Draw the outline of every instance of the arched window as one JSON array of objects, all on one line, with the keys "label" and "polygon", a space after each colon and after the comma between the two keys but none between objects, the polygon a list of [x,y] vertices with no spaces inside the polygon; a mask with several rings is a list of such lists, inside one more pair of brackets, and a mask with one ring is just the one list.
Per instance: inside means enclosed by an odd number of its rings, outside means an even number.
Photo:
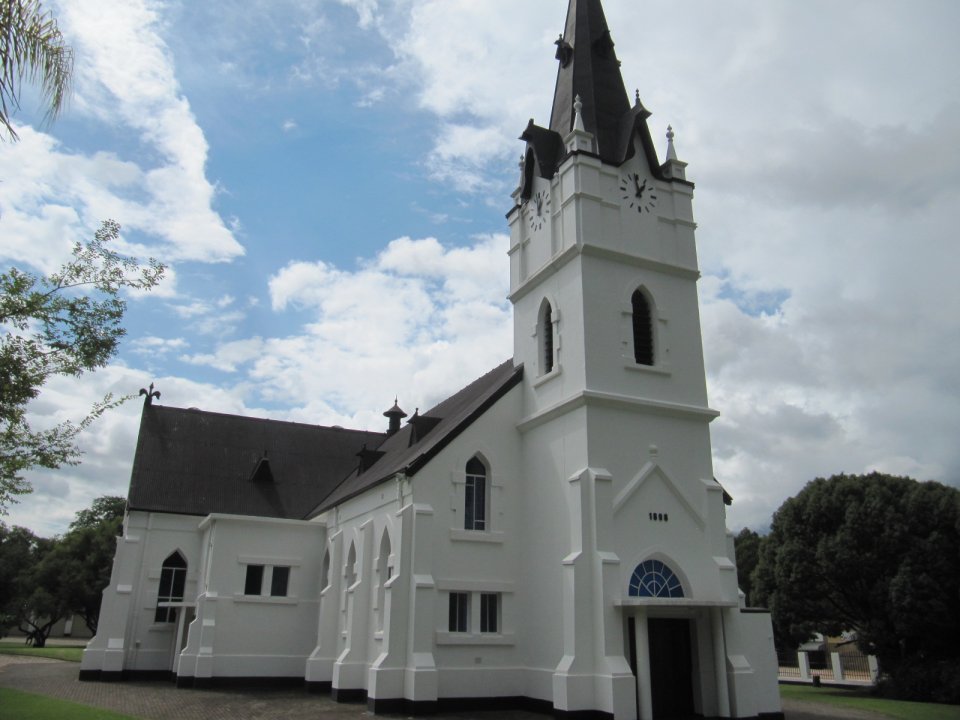
[{"label": "arched window", "polygon": [[176,621],[176,608],[164,606],[163,603],[182,602],[184,598],[185,582],[187,562],[179,551],[175,551],[163,561],[158,593],[158,604],[155,614],[155,623],[172,623]]},{"label": "arched window", "polygon": [[385,619],[385,585],[392,575],[392,569],[389,564],[389,559],[391,551],[391,545],[388,532],[384,530],[380,546],[380,551],[377,564],[378,581],[377,596],[378,603],[377,624],[377,630],[383,630]]},{"label": "arched window", "polygon": [[356,581],[356,554],[355,545],[351,543],[345,566],[344,575],[346,583],[346,588],[349,589]]},{"label": "arched window", "polygon": [[637,597],[677,598],[685,597],[679,578],[666,564],[658,560],[647,560],[637,566],[631,578],[629,588],[629,595]]},{"label": "arched window", "polygon": [[327,587],[330,583],[330,555],[329,548],[325,549],[321,565],[321,571],[320,586],[321,590]]},{"label": "arched window", "polygon": [[651,307],[647,298],[641,290],[637,289],[632,296],[632,319],[635,361],[639,364],[650,366],[654,365],[654,343]]},{"label": "arched window", "polygon": [[541,306],[538,328],[539,347],[542,364],[542,370],[541,374],[546,374],[550,372],[554,369],[554,350],[555,346],[554,339],[553,316],[553,310],[548,300],[544,300]]},{"label": "arched window", "polygon": [[477,457],[473,457],[466,463],[466,470],[464,526],[466,530],[486,530],[487,484],[487,469],[483,462]]}]

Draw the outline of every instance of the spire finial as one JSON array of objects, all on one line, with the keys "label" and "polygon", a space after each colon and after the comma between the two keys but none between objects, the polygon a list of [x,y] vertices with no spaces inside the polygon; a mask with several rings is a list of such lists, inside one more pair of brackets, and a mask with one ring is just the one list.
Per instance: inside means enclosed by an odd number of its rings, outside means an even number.
[{"label": "spire finial", "polygon": [[583,106],[579,93],[575,98],[574,107],[575,115],[574,130],[585,131],[582,115],[582,110]]},{"label": "spire finial", "polygon": [[675,134],[673,130],[672,125],[668,125],[666,136],[668,141],[668,145],[666,157],[667,160],[678,160],[673,141],[674,141]]},{"label": "spire finial", "polygon": [[639,91],[638,87],[635,91],[635,104],[636,106],[640,106],[641,104]]}]

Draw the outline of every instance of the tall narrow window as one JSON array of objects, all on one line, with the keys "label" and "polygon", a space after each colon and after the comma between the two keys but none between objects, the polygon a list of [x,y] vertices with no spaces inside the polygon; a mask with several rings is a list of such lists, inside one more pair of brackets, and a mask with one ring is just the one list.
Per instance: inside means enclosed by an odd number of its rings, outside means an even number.
[{"label": "tall narrow window", "polygon": [[469,631],[469,611],[470,597],[469,593],[459,592],[451,592],[449,596],[449,621],[448,626],[449,632],[459,632],[464,633]]},{"label": "tall narrow window", "polygon": [[384,530],[380,546],[380,551],[377,563],[378,584],[377,587],[377,629],[380,630],[384,629],[385,619],[386,582],[391,578],[391,569],[389,565],[389,559],[391,552],[391,545],[389,535],[386,530]]},{"label": "tall narrow window", "polygon": [[465,505],[465,530],[486,530],[487,471],[485,465],[475,456],[466,464]]},{"label": "tall narrow window", "polygon": [[498,624],[500,597],[499,593],[481,593],[480,597],[481,625],[480,629],[481,633],[498,633]]},{"label": "tall narrow window", "polygon": [[185,581],[187,565],[185,560],[179,552],[174,552],[163,562],[158,593],[158,606],[155,613],[155,623],[171,623],[176,621],[176,608],[159,606],[163,603],[172,602],[182,602],[184,597]]},{"label": "tall narrow window", "polygon": [[650,366],[654,365],[654,345],[652,315],[650,305],[646,297],[642,291],[638,289],[632,294],[632,319],[635,360],[638,364]]},{"label": "tall narrow window", "polygon": [[344,574],[347,590],[355,583],[357,578],[356,573],[356,552],[354,544],[351,543],[346,562]]},{"label": "tall narrow window", "polygon": [[321,579],[320,584],[321,590],[330,585],[330,555],[329,548],[325,550],[321,566]]},{"label": "tall narrow window", "polygon": [[544,300],[540,311],[539,325],[538,330],[539,343],[542,365],[542,374],[550,373],[554,368],[555,343],[553,321],[553,311],[549,301]]}]

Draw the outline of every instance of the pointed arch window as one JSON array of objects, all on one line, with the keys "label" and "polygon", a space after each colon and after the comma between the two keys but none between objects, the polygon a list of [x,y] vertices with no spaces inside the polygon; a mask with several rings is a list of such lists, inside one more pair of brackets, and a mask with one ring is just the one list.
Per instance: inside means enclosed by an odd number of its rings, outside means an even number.
[{"label": "pointed arch window", "polygon": [[629,595],[635,597],[668,598],[684,598],[684,593],[682,585],[676,574],[664,562],[657,560],[648,560],[637,566],[631,578],[629,586]]},{"label": "pointed arch window", "polygon": [[357,557],[356,552],[355,545],[351,542],[345,566],[344,575],[346,583],[346,590],[353,586],[357,579],[356,570],[356,561]]},{"label": "pointed arch window", "polygon": [[634,350],[634,356],[637,364],[649,366],[654,366],[654,345],[653,322],[650,302],[642,290],[636,289],[631,297],[632,311],[632,319]]},{"label": "pointed arch window", "polygon": [[549,301],[545,299],[541,306],[540,314],[537,331],[539,341],[540,358],[542,363],[542,375],[552,372],[554,368],[555,358],[554,317],[553,309]]},{"label": "pointed arch window", "polygon": [[329,586],[330,582],[330,553],[329,548],[325,549],[321,565],[321,577],[320,586],[322,590]]},{"label": "pointed arch window", "polygon": [[385,621],[385,616],[386,584],[392,576],[392,569],[389,563],[391,551],[391,544],[388,532],[384,530],[380,546],[380,551],[377,563],[378,584],[377,589],[377,630],[383,630]]},{"label": "pointed arch window", "polygon": [[485,465],[476,455],[467,462],[466,469],[464,526],[466,530],[476,530],[483,531],[487,529],[487,469]]},{"label": "pointed arch window", "polygon": [[176,608],[165,606],[165,603],[182,602],[184,597],[187,564],[185,559],[179,551],[175,551],[163,561],[158,592],[158,605],[155,612],[155,623],[172,623],[176,621]]}]

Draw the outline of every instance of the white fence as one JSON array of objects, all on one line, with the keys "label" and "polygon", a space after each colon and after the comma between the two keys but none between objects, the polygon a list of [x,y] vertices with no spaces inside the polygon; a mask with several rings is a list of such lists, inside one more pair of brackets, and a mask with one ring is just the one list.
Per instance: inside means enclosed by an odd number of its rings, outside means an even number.
[{"label": "white fence", "polygon": [[872,684],[876,682],[879,674],[879,667],[875,656],[858,653],[820,652],[778,652],[779,678],[787,680],[791,679],[816,683],[822,680],[829,682],[846,682]]}]

